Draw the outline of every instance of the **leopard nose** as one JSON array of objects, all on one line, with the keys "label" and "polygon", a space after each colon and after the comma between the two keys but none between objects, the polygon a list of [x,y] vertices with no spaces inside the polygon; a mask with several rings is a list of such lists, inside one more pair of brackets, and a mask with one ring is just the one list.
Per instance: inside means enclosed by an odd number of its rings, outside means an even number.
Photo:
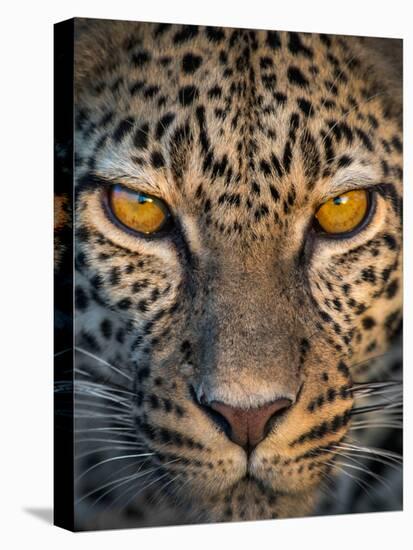
[{"label": "leopard nose", "polygon": [[281,413],[291,406],[292,400],[285,398],[281,398],[256,408],[245,409],[234,407],[218,401],[213,401],[208,405],[211,409],[223,417],[229,426],[228,435],[231,440],[242,447],[248,452],[251,452],[268,434],[274,422]]}]

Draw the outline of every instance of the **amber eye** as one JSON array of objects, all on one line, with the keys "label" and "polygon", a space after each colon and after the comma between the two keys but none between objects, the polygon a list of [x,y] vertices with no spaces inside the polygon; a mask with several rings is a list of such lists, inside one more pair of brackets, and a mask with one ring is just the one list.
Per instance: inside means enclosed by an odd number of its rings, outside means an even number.
[{"label": "amber eye", "polygon": [[323,231],[329,234],[341,234],[350,232],[356,229],[364,220],[369,210],[369,192],[365,190],[355,190],[343,194],[329,200],[322,205],[317,211],[315,216],[319,226]]},{"label": "amber eye", "polygon": [[136,192],[116,183],[110,190],[108,196],[108,202],[109,208],[114,217],[124,226],[129,229],[136,232],[146,234],[152,234],[158,232],[165,227],[167,223],[171,221],[171,215],[167,206],[162,200],[142,192]]}]

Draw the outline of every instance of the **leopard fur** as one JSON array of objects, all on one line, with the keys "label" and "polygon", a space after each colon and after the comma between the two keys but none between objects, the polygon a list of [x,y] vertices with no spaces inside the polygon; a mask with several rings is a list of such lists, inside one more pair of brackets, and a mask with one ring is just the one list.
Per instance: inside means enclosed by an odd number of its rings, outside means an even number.
[{"label": "leopard fur", "polygon": [[[299,33],[109,21],[75,20],[75,83],[76,105],[75,156],[75,320],[78,392],[76,396],[78,456],[88,456],[77,463],[77,525],[81,528],[265,519],[314,514],[325,477],[334,474],[337,450],[349,437],[358,404],[353,388],[359,383],[383,379],[374,359],[388,352],[402,321],[402,165],[401,78],[397,59],[398,41]],[[114,182],[161,197],[174,213],[174,227],[167,235],[138,237],[114,224],[102,205],[102,195]],[[249,457],[199,405],[199,394],[237,407],[254,408],[282,395],[294,402]],[[328,239],[313,230],[314,211],[325,199],[356,187],[373,189],[375,205],[369,223],[360,231],[344,239]],[[134,459],[117,459],[128,454],[140,455]]]}]

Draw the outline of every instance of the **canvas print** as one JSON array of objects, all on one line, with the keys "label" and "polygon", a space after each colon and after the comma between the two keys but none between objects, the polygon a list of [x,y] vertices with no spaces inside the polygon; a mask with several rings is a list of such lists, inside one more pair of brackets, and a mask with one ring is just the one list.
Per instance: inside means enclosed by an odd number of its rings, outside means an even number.
[{"label": "canvas print", "polygon": [[55,523],[73,530],[84,530],[257,520],[402,509],[402,41],[395,39],[110,20],[75,19],[55,25]]}]

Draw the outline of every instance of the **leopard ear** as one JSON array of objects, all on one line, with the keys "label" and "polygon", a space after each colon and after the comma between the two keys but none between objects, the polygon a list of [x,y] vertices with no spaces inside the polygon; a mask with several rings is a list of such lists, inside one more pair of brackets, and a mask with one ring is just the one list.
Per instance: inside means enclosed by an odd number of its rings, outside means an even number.
[{"label": "leopard ear", "polygon": [[111,65],[115,65],[118,61],[118,54],[127,34],[127,23],[119,21],[76,18],[74,26],[75,52],[74,57],[75,61],[74,66],[75,94],[77,98],[86,85],[91,86],[99,76],[100,67]]},{"label": "leopard ear", "polygon": [[364,37],[360,39],[361,51],[361,55],[364,59],[366,65],[370,66],[372,74],[371,75],[376,80],[376,88],[379,93],[383,93],[383,102],[385,106],[386,113],[391,117],[397,118],[401,125],[402,119],[403,97],[403,39]]}]

